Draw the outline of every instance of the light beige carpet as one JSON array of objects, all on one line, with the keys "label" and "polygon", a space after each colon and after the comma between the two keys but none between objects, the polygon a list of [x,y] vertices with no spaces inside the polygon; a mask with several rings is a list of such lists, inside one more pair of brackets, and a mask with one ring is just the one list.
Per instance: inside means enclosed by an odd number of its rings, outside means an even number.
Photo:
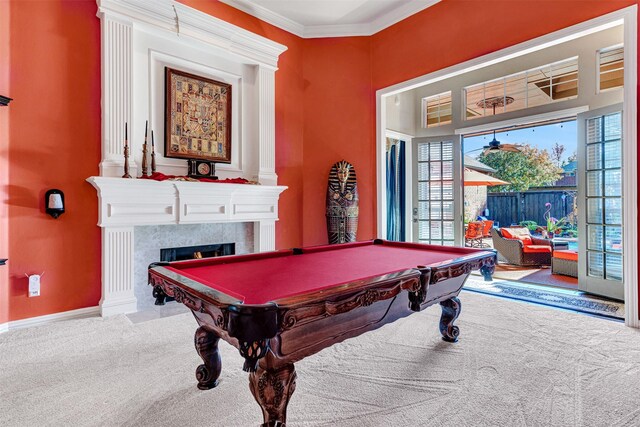
[{"label": "light beige carpet", "polygon": [[[439,308],[435,307],[328,349],[297,364],[298,384],[289,406],[289,426],[640,426],[640,332],[619,323],[493,297],[466,292],[462,294],[461,337],[457,345],[441,341],[437,328]],[[189,313],[135,324],[123,316],[106,319],[96,318],[68,321],[0,335],[0,426],[256,426],[261,420],[260,412],[248,389],[247,374],[241,371],[242,360],[235,349],[222,342],[223,370],[219,387],[209,391],[197,390],[193,371],[199,362],[191,340],[197,325]]]}]

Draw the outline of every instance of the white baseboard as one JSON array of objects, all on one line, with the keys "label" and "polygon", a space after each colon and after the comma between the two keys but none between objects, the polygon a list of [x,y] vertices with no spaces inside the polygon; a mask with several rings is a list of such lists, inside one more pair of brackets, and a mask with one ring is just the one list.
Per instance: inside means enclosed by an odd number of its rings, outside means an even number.
[{"label": "white baseboard", "polygon": [[11,321],[0,326],[0,333],[10,330],[18,329],[41,325],[58,321],[81,318],[96,316],[100,315],[100,309],[97,305],[96,307],[90,307],[63,312],[40,316],[15,321]]},{"label": "white baseboard", "polygon": [[137,299],[134,297],[127,297],[123,298],[109,298],[108,300],[102,299],[100,303],[99,312],[102,317],[108,317],[113,315],[124,314],[132,313],[137,312]]}]

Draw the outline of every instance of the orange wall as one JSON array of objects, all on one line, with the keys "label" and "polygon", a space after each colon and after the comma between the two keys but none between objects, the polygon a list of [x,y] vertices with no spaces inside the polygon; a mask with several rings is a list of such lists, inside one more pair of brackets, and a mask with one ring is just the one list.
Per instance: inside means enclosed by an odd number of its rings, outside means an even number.
[{"label": "orange wall", "polygon": [[327,235],[325,211],[328,174],[333,164],[344,159],[353,164],[356,172],[359,196],[359,210],[358,240],[370,239],[376,236],[375,223],[376,199],[375,130],[375,95],[371,88],[370,37],[306,39],[305,48],[304,75],[305,81],[304,104],[305,123],[304,132],[304,198],[303,214],[304,218],[303,245],[327,244]]},{"label": "orange wall", "polygon": [[[97,226],[97,201],[95,191],[84,179],[97,174],[100,155],[100,45],[95,2],[86,1],[12,1],[10,13],[11,85],[10,124],[8,205],[10,222],[9,235],[10,319],[14,320],[96,305],[100,298],[100,230]],[[49,187],[64,190],[67,212],[56,221],[44,213],[44,193]],[[28,284],[25,274],[42,273],[42,290],[39,298],[27,298]]]},{"label": "orange wall", "polygon": [[[5,201],[8,197],[8,179],[9,163],[8,156],[9,134],[9,107],[0,107],[0,258],[8,258],[9,249],[8,244],[8,206]],[[10,50],[9,39],[10,35],[9,18],[11,4],[7,2],[0,2],[0,95],[11,97],[9,81],[9,70]],[[9,321],[8,288],[9,266],[0,266],[0,325]]]},{"label": "orange wall", "polygon": [[[0,300],[3,292],[2,274],[9,274],[10,311],[8,319],[13,320],[96,305],[100,297],[100,230],[97,226],[97,201],[95,191],[84,179],[97,174],[100,157],[100,27],[94,0],[13,1],[0,1],[0,67],[6,67],[6,47],[11,51],[8,95],[16,99],[0,113],[0,189],[7,200],[0,209],[0,257],[4,244],[8,246],[9,265],[0,271]],[[344,158],[356,166],[360,195],[360,215],[359,240],[374,237],[376,211],[375,148],[375,90],[482,55],[634,3],[630,1],[553,1],[554,13],[535,1],[483,1],[481,8],[476,1],[447,0],[371,37],[303,40],[214,0],[180,0],[184,3],[289,47],[280,59],[276,80],[276,169],[281,184],[291,187],[282,195],[277,233],[277,248],[326,243],[324,200],[328,173],[332,164]],[[61,188],[66,194],[67,212],[56,221],[44,214],[43,192],[52,187]],[[44,273],[41,297],[28,299],[25,273]],[[9,224],[2,220],[2,209],[8,209]],[[1,185],[7,172],[11,185]],[[0,91],[8,79],[0,76]]]}]

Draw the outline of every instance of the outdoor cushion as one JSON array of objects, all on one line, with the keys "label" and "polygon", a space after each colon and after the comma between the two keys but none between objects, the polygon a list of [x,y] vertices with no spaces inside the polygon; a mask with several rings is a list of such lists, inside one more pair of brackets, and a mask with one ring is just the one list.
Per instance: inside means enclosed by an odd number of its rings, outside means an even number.
[{"label": "outdoor cushion", "polygon": [[553,257],[555,258],[573,261],[578,261],[578,253],[577,251],[567,250],[557,250],[553,252]]},{"label": "outdoor cushion", "polygon": [[525,246],[532,244],[532,240],[528,228],[523,227],[521,228],[500,228],[503,237],[510,239],[518,239],[522,241]]},{"label": "outdoor cushion", "polygon": [[523,252],[528,253],[551,253],[552,249],[551,246],[545,245],[524,245]]}]

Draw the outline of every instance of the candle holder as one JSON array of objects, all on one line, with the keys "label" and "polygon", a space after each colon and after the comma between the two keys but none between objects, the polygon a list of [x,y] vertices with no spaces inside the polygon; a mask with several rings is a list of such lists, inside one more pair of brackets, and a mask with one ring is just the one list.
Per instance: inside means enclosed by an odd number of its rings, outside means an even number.
[{"label": "candle holder", "polygon": [[147,140],[148,125],[148,121],[146,121],[145,124],[145,137],[143,147],[143,151],[142,149],[143,154],[141,167],[142,171],[142,176],[147,176],[148,172],[148,166],[147,159],[148,155]]},{"label": "candle holder", "polygon": [[128,145],[125,145],[124,150],[124,174],[121,178],[132,178],[132,177],[129,172],[129,149]]},{"label": "candle holder", "polygon": [[125,121],[125,127],[124,148],[124,174],[121,178],[132,178],[132,177],[129,173],[129,163],[128,159],[129,157],[128,136],[128,125]]},{"label": "candle holder", "polygon": [[142,176],[147,176],[148,172],[148,166],[147,162],[148,152],[146,140],[143,145],[142,153],[143,153],[141,168],[142,170]]},{"label": "candle holder", "polygon": [[151,171],[153,175],[156,171],[155,151],[154,137],[154,133],[152,129],[151,134],[151,144],[152,142],[151,149]]}]

